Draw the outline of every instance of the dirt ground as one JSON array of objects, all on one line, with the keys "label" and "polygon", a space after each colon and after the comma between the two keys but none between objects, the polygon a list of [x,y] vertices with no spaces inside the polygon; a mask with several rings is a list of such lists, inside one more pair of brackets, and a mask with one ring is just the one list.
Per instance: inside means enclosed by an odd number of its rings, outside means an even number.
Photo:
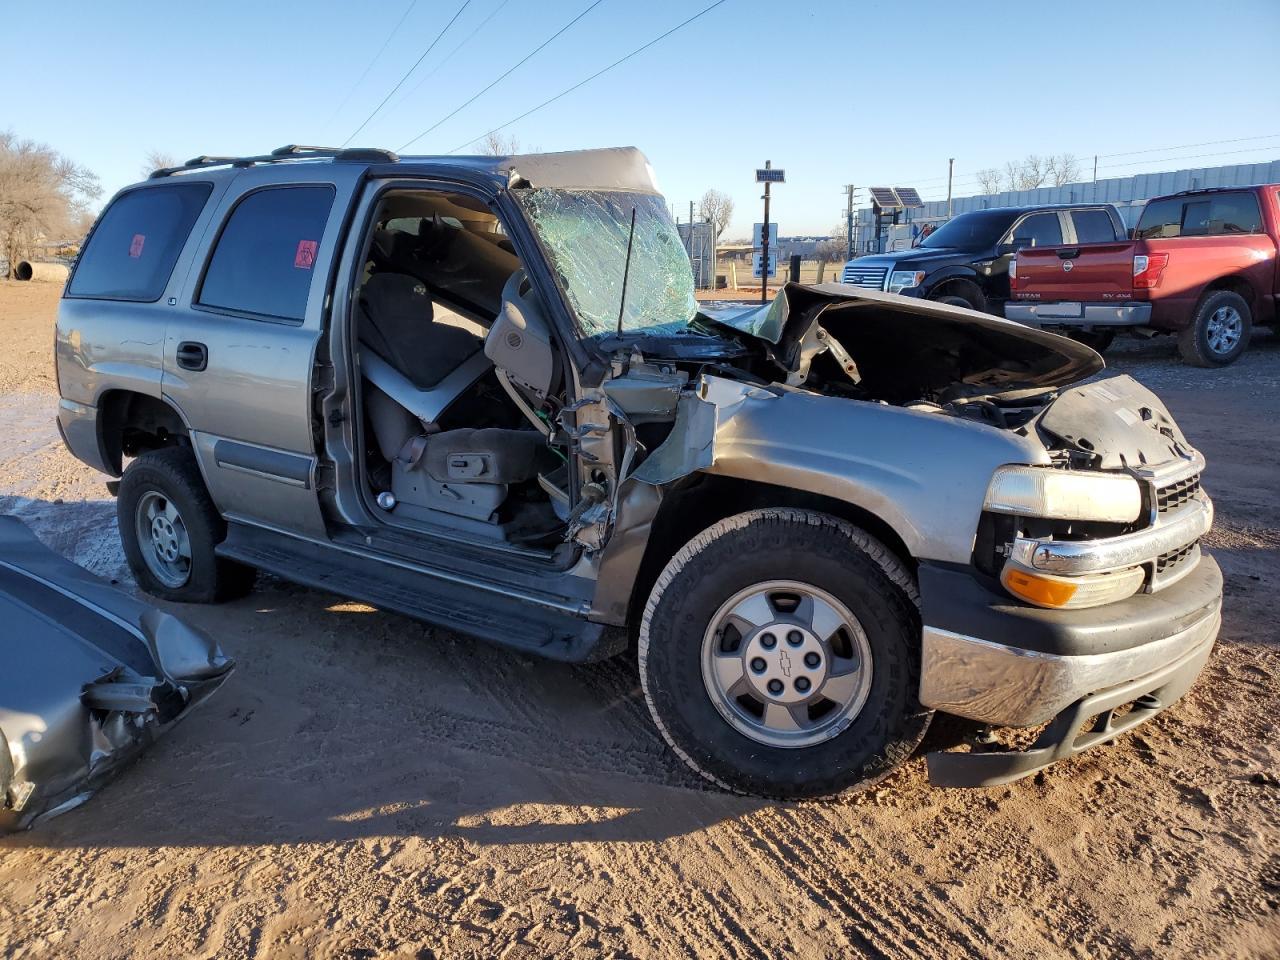
[{"label": "dirt ground", "polygon": [[[217,635],[240,668],[218,695],[85,806],[0,843],[0,953],[6,957],[677,957],[1280,957],[1280,627],[1280,339],[1259,335],[1250,354],[1225,371],[1179,366],[1171,341],[1121,345],[1108,360],[1157,389],[1211,464],[1205,479],[1219,511],[1208,545],[1228,575],[1221,642],[1202,680],[1183,702],[1131,735],[1012,786],[980,792],[929,788],[921,755],[877,789],[836,802],[793,805],[733,797],[705,787],[666,750],[645,711],[634,666],[626,661],[575,667],[539,661],[279,580],[265,579],[250,597],[223,607],[172,608]],[[115,534],[114,506],[100,478],[63,451],[52,421],[56,393],[50,359],[57,288],[0,283],[0,511],[20,515],[50,546],[132,590]],[[953,746],[964,728],[937,721],[923,749]]]}]

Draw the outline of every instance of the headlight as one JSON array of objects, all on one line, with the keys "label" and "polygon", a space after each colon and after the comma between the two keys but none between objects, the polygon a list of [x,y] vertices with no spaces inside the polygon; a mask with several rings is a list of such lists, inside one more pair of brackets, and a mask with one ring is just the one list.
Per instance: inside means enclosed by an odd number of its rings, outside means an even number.
[{"label": "headlight", "polygon": [[925,271],[893,271],[890,276],[888,292],[896,293],[903,289],[918,286],[922,283],[925,276]]},{"label": "headlight", "polygon": [[1122,474],[1065,470],[1031,466],[1006,466],[998,469],[990,482],[983,509],[994,512],[1051,519],[1131,522],[1140,518],[1142,506],[1141,488],[1135,478]]}]

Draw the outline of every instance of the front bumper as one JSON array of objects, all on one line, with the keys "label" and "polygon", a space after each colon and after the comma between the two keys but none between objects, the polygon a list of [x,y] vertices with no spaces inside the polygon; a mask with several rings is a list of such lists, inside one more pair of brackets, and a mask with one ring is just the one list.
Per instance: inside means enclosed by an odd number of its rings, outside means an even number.
[{"label": "front bumper", "polygon": [[1005,304],[1004,312],[1006,319],[1034,327],[1070,326],[1075,327],[1092,327],[1147,326],[1151,319],[1151,303],[1072,303],[1069,308],[1062,303],[1048,302],[1011,301]]},{"label": "front bumper", "polygon": [[[953,753],[929,755],[930,780],[945,785],[985,786],[1011,781],[1131,728],[1176,701],[1189,688],[1209,657],[1221,620],[1222,575],[1214,559],[1204,556],[1179,582],[1155,594],[1141,594],[1107,606],[1081,610],[1047,610],[1023,605],[966,570],[925,564],[920,568],[924,623],[920,701],[925,706],[994,726],[1029,727],[1052,721],[1031,750],[1023,753]],[[1085,718],[1103,714],[1102,726],[1079,735]],[[1113,725],[1109,711],[1128,702],[1136,706]]]}]

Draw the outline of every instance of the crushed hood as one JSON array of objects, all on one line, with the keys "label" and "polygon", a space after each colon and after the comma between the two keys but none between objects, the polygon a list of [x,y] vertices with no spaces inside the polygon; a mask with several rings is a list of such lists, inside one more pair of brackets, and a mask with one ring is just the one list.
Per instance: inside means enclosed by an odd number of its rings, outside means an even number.
[{"label": "crushed hood", "polygon": [[804,382],[819,326],[837,338],[856,362],[865,385],[888,400],[897,395],[910,399],[960,383],[997,391],[1073,383],[1105,368],[1100,355],[1076,341],[971,310],[839,284],[806,285],[787,283],[771,303],[749,308],[703,310],[704,315],[718,324],[764,342],[773,359],[789,373],[788,382]]}]

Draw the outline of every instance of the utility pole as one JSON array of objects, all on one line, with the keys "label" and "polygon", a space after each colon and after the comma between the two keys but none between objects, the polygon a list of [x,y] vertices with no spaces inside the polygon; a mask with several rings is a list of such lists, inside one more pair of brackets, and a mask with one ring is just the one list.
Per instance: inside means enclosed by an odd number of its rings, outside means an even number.
[{"label": "utility pole", "polygon": [[952,215],[952,190],[954,163],[954,158],[949,158],[947,198],[947,215],[949,219]]},{"label": "utility pole", "polygon": [[[766,304],[769,270],[769,251],[770,197],[770,180],[766,178],[764,182],[763,202],[764,200],[761,266],[761,302]],[[771,161],[767,160],[765,164],[765,170],[771,170]]]},{"label": "utility pole", "polygon": [[1096,154],[1093,159],[1093,184],[1091,201],[1096,202],[1097,198],[1096,194],[1097,174],[1098,157]]},{"label": "utility pole", "polygon": [[854,195],[857,188],[852,184],[847,184],[845,188],[847,196],[846,199],[846,260],[853,259],[854,232],[853,227],[853,215]]}]

